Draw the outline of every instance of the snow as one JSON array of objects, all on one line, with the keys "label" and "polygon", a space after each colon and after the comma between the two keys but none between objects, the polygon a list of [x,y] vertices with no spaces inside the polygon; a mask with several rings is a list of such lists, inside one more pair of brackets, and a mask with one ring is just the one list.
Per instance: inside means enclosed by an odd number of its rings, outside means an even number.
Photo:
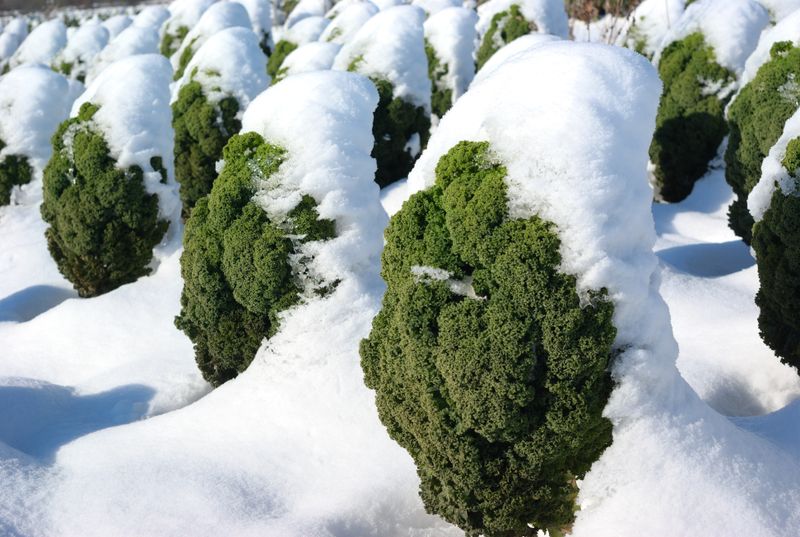
[{"label": "snow", "polygon": [[[114,63],[101,72],[88,86],[86,90],[73,104],[71,116],[76,117],[83,103],[90,102],[99,107],[92,120],[102,132],[110,150],[111,157],[115,159],[119,167],[139,166],[144,171],[144,181],[147,191],[159,195],[159,217],[170,221],[170,227],[161,245],[154,250],[154,255],[157,259],[174,251],[176,241],[180,242],[180,218],[181,204],[177,194],[177,184],[174,179],[173,156],[173,144],[174,134],[172,129],[169,85],[172,79],[172,70],[167,60],[159,54],[144,54],[129,57]],[[152,157],[161,157],[168,176],[166,184],[162,183],[162,176],[149,164]]]},{"label": "snow", "polygon": [[742,87],[753,79],[762,65],[770,60],[770,50],[775,43],[783,41],[790,41],[796,45],[800,44],[800,10],[798,10],[780,20],[774,27],[766,28],[760,36],[757,46],[747,59],[744,68],[741,84]]},{"label": "snow", "polygon": [[762,173],[759,181],[750,193],[747,200],[748,208],[755,221],[760,221],[770,205],[773,193],[777,187],[786,195],[797,195],[797,180],[791,176],[797,170],[787,170],[782,163],[786,153],[787,145],[793,140],[800,137],[800,113],[795,112],[784,125],[782,134],[762,162],[761,169]]},{"label": "snow", "polygon": [[17,17],[8,22],[0,35],[0,60],[6,60],[10,58],[28,35],[27,24],[23,18]]},{"label": "snow", "polygon": [[664,48],[671,43],[682,39],[695,32],[701,32],[707,44],[713,48],[718,63],[733,72],[737,77],[741,77],[746,59],[756,47],[762,30],[769,24],[769,15],[765,8],[754,0],[698,0],[688,6],[681,17],[668,32],[654,58],[656,65]]},{"label": "snow", "polygon": [[281,65],[279,73],[282,78],[302,73],[317,71],[330,70],[336,57],[342,46],[336,43],[320,42],[312,42],[301,46],[296,49],[289,54]]},{"label": "snow", "polygon": [[671,26],[678,22],[684,10],[684,0],[644,0],[633,12],[626,22],[626,26],[619,35],[616,43],[634,49],[637,40],[644,40],[644,47],[643,52],[650,57],[654,55],[661,42],[670,30]]},{"label": "snow", "polygon": [[39,171],[43,169],[50,157],[52,150],[50,140],[60,123],[68,117],[72,103],[75,97],[66,78],[41,65],[25,65],[14,69],[0,79],[0,139],[7,145],[0,153],[0,161],[6,155],[14,154],[27,156],[32,166]]},{"label": "snow", "polygon": [[170,17],[170,12],[166,7],[159,5],[154,5],[152,6],[147,6],[140,11],[134,18],[132,23],[134,26],[154,28],[157,32]]},{"label": "snow", "polygon": [[126,15],[122,14],[110,17],[101,24],[109,31],[110,36],[112,39],[118,35],[132,24],[132,19]]},{"label": "snow", "polygon": [[407,2],[404,0],[372,0],[375,5],[381,10],[384,10],[388,8],[398,6],[405,5]]},{"label": "snow", "polygon": [[[205,95],[213,104],[228,96],[234,96],[239,104],[239,119],[252,100],[269,86],[270,78],[266,71],[266,57],[260,47],[258,38],[254,32],[248,28],[235,27],[223,30],[210,37],[197,51],[188,65],[179,83],[174,86],[172,100],[176,100],[181,87],[193,80],[198,81],[203,87]],[[198,72],[193,75],[195,68]]]},{"label": "snow", "polygon": [[109,32],[107,28],[101,25],[93,24],[83,24],[69,39],[65,48],[54,58],[54,63],[57,67],[61,62],[73,65],[70,75],[73,79],[78,74],[84,72],[94,59],[106,46],[109,40]]},{"label": "snow", "polygon": [[298,45],[310,43],[318,40],[326,28],[330,24],[330,20],[320,16],[308,16],[300,20],[290,27],[286,28],[279,34],[279,38]]},{"label": "snow", "polygon": [[212,5],[205,11],[196,25],[190,29],[179,48],[171,58],[173,69],[178,69],[181,57],[186,49],[190,48],[195,52],[212,36],[216,33],[227,28],[239,27],[251,29],[251,23],[246,10],[241,4],[230,2],[220,2]]},{"label": "snow", "polygon": [[424,34],[427,41],[434,50],[440,61],[448,67],[445,82],[446,87],[451,89],[454,101],[460,97],[468,88],[475,74],[475,67],[473,55],[477,35],[474,28],[477,21],[477,16],[473,10],[460,7],[448,7],[437,12],[426,20],[424,24]]},{"label": "snow", "polygon": [[[320,36],[318,40],[322,41],[343,44],[349,41],[365,23],[379,11],[377,7],[371,1],[353,3],[336,14]],[[326,17],[330,18],[330,12]]]},{"label": "snow", "polygon": [[800,0],[758,0],[769,12],[773,21],[779,23],[782,19],[798,9],[800,9]]},{"label": "snow", "polygon": [[233,0],[246,8],[253,30],[261,41],[262,36],[271,36],[272,22],[271,6],[269,0]]},{"label": "snow", "polygon": [[151,27],[142,27],[135,25],[131,25],[110,42],[97,56],[86,77],[86,83],[89,84],[109,66],[117,61],[136,55],[158,53],[159,37],[157,30]]},{"label": "snow", "polygon": [[427,60],[424,49],[423,24],[426,16],[420,8],[412,6],[399,6],[385,9],[367,21],[353,38],[343,46],[334,63],[334,69],[345,70],[357,59],[355,71],[366,76],[384,79],[391,83],[394,89],[394,96],[408,101],[417,106],[422,106],[430,114],[431,83],[427,73]]},{"label": "snow", "polygon": [[319,17],[323,16],[331,9],[332,5],[331,0],[300,0],[288,16],[285,23],[285,28],[290,28],[302,20],[308,17]]},{"label": "snow", "polygon": [[472,86],[479,84],[481,81],[487,78],[499,67],[503,65],[505,61],[514,56],[545,44],[560,40],[559,37],[548,34],[528,34],[517,39],[499,49],[482,67],[477,73],[472,82]]},{"label": "snow", "polygon": [[12,68],[16,66],[28,63],[40,63],[49,65],[56,54],[64,48],[67,43],[66,27],[60,19],[52,19],[37,26],[25,39],[11,58],[10,63]]},{"label": "snow", "polygon": [[488,31],[493,17],[498,13],[509,10],[512,5],[518,5],[524,17],[528,20],[534,22],[539,33],[548,33],[564,38],[568,37],[568,21],[563,1],[557,0],[490,0],[477,7],[479,21],[477,27],[478,32],[481,37]]},{"label": "snow", "polygon": [[191,29],[196,25],[206,10],[217,1],[215,0],[176,0],[169,4],[168,8],[171,15],[168,20],[164,23],[162,35],[166,33],[174,34],[181,26]]},{"label": "snow", "polygon": [[411,4],[421,8],[426,14],[429,17],[444,9],[455,7],[462,7],[462,2],[459,0],[413,0]]}]

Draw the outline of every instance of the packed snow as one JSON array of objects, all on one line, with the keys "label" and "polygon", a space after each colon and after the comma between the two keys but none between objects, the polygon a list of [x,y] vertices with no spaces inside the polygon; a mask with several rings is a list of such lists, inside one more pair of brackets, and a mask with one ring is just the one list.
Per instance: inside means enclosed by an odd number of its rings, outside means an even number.
[{"label": "packed snow", "polygon": [[86,79],[88,85],[109,66],[120,60],[133,56],[145,54],[154,54],[158,52],[159,38],[157,30],[148,26],[131,25],[122,32],[107,45],[97,56],[89,70]]},{"label": "packed snow", "polygon": [[458,99],[468,88],[475,74],[475,67],[473,57],[477,35],[474,28],[478,18],[473,10],[460,7],[448,7],[437,12],[429,17],[424,24],[424,37],[434,50],[439,60],[447,66],[446,81],[446,87],[452,90],[453,100]]},{"label": "packed snow", "polygon": [[557,37],[549,34],[528,34],[517,39],[499,49],[482,67],[475,76],[472,82],[473,86],[477,84],[482,80],[488,77],[507,60],[516,55],[545,44],[561,40]]},{"label": "packed snow", "polygon": [[299,47],[286,56],[279,71],[279,77],[275,80],[302,73],[327,70],[331,69],[336,56],[341,49],[341,45],[336,43],[322,42],[311,42]]},{"label": "packed snow", "polygon": [[528,21],[532,21],[536,26],[536,32],[547,33],[566,38],[569,30],[567,17],[563,2],[559,0],[490,0],[478,6],[477,12],[479,19],[477,26],[478,33],[482,37],[486,34],[491,24],[492,18],[497,14],[510,9],[512,5],[518,5],[522,14]]}]

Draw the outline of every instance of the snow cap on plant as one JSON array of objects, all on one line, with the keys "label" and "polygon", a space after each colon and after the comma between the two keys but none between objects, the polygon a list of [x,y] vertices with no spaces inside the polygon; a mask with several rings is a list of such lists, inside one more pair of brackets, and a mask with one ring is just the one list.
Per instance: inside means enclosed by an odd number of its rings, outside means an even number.
[{"label": "snow cap on plant", "polygon": [[657,126],[649,156],[654,165],[654,186],[657,198],[669,202],[681,201],[691,193],[694,183],[706,173],[708,164],[717,153],[719,147],[727,132],[724,109],[736,89],[747,57],[755,49],[759,33],[768,23],[768,15],[765,9],[754,0],[699,0],[690,5],[665,38],[654,59],[664,84],[664,89],[657,119]]},{"label": "snow cap on plant", "polygon": [[220,2],[212,5],[205,11],[196,25],[189,30],[178,49],[170,58],[175,74],[175,80],[179,79],[183,74],[186,67],[194,54],[212,36],[223,29],[235,27],[251,28],[251,23],[246,9],[241,4],[232,2]]},{"label": "snow cap on plant", "polygon": [[110,17],[102,22],[101,25],[109,31],[110,38],[112,39],[118,35],[132,24],[132,19],[128,16],[124,14],[119,14]]},{"label": "snow cap on plant", "polygon": [[222,156],[222,151],[229,138],[240,130],[242,114],[253,99],[268,87],[270,80],[266,72],[266,58],[255,33],[248,28],[233,27],[217,32],[199,48],[185,70],[181,79],[173,88],[173,126],[175,133],[175,178],[180,184],[184,215],[188,215],[191,209],[199,198],[208,194],[217,175],[216,163]]},{"label": "snow cap on plant", "polygon": [[[184,285],[181,301],[182,308],[175,324],[193,340],[198,365],[208,381],[220,385],[248,367],[263,339],[277,333],[283,313],[290,307],[331,294],[363,255],[361,241],[368,240],[365,252],[374,252],[379,233],[364,228],[364,217],[380,210],[379,206],[358,206],[356,202],[378,187],[370,182],[376,166],[368,154],[373,142],[370,134],[371,112],[378,99],[368,80],[350,73],[319,72],[296,75],[260,94],[245,111],[242,133],[231,138],[224,150],[224,163],[209,196],[199,200],[187,223],[181,262]],[[313,119],[316,128],[310,130],[301,118]]]},{"label": "snow cap on plant", "polygon": [[477,27],[480,43],[476,53],[477,66],[479,70],[497,50],[516,39],[531,32],[550,34],[564,38],[568,37],[568,21],[563,1],[555,0],[490,0],[478,7],[477,13],[479,18]]},{"label": "snow cap on plant", "polygon": [[431,83],[428,75],[423,33],[424,13],[421,9],[413,6],[399,6],[385,9],[367,21],[353,38],[343,46],[334,63],[334,69],[354,71],[370,78],[377,87],[380,98],[373,125],[375,144],[373,151],[378,167],[376,181],[382,187],[406,176],[426,143],[429,135],[431,107]]},{"label": "snow cap on plant", "polygon": [[68,77],[85,83],[87,73],[95,58],[108,44],[110,36],[108,29],[102,25],[85,23],[70,36],[65,48],[57,54],[52,63],[53,68]]},{"label": "snow cap on plant", "polygon": [[175,0],[169,6],[170,16],[161,28],[160,52],[164,55],[169,58],[177,51],[188,32],[192,28],[196,25],[206,10],[217,1],[215,0]]},{"label": "snow cap on plant", "polygon": [[132,23],[134,26],[151,28],[158,32],[170,17],[171,13],[167,7],[160,5],[151,5],[143,8],[133,19]]},{"label": "snow cap on plant", "polygon": [[16,68],[0,79],[0,154],[0,205],[9,204],[12,187],[28,183],[41,172],[51,155],[50,139],[61,122],[68,117],[74,96],[70,83],[64,77],[41,65],[29,65]]},{"label": "snow cap on plant", "polygon": [[50,65],[53,59],[67,44],[67,36],[66,27],[60,19],[56,18],[42,23],[31,31],[10,59],[8,66],[12,68],[24,64],[40,63]]},{"label": "snow cap on plant", "polygon": [[658,295],[650,189],[646,179],[647,145],[653,126],[660,85],[653,68],[642,56],[617,47],[557,42],[509,58],[490,77],[472,87],[443,119],[409,178],[410,196],[387,228],[382,270],[389,287],[369,338],[361,344],[366,384],[375,390],[380,416],[393,438],[410,452],[418,468],[425,507],[461,527],[470,535],[535,535],[535,528],[563,531],[575,516],[575,478],[583,475],[611,442],[611,425],[602,414],[612,386],[609,370],[621,372],[629,367],[674,368],[675,346],[665,305]]},{"label": "snow cap on plant", "polygon": [[319,38],[320,41],[340,44],[344,44],[354,36],[367,20],[379,12],[378,8],[371,2],[367,0],[350,4],[342,10],[338,11],[331,16],[331,11],[326,15],[331,21]]},{"label": "snow cap on plant", "polygon": [[670,31],[671,26],[679,20],[685,8],[685,0],[645,0],[637,6],[626,20],[624,26],[616,40],[616,44],[632,49],[650,58],[654,56],[666,34]]},{"label": "snow cap on plant", "polygon": [[107,292],[151,272],[153,259],[173,251],[176,246],[174,238],[180,236],[180,205],[172,167],[173,139],[169,107],[169,85],[171,70],[168,60],[157,54],[135,56],[115,63],[104,71],[74,104],[70,119],[61,124],[53,139],[53,154],[44,172],[44,201],[41,207],[42,216],[50,226],[47,230],[48,247],[60,270],[73,284],[81,296],[93,296]]},{"label": "snow cap on plant", "polygon": [[561,40],[561,38],[548,34],[540,34],[536,33],[523,36],[500,48],[481,68],[476,74],[471,85],[475,85],[488,77],[507,60],[518,54],[526,53],[531,49],[555,41]]},{"label": "snow cap on plant", "polygon": [[330,11],[333,3],[329,0],[299,0],[290,11],[285,22],[285,28],[288,29],[305,19],[311,17],[324,17],[326,13]]},{"label": "snow cap on plant", "polygon": [[246,9],[252,25],[252,29],[258,38],[260,47],[265,54],[269,54],[274,45],[272,35],[272,8],[269,0],[232,0],[243,5]]},{"label": "snow cap on plant", "polygon": [[337,55],[341,49],[341,45],[333,42],[311,42],[294,49],[283,61],[274,81],[276,83],[285,78],[300,73],[327,70],[331,69]]},{"label": "snow cap on plant", "polygon": [[325,29],[330,24],[330,20],[321,16],[310,16],[303,18],[291,27],[284,30],[281,34],[280,40],[276,43],[273,51],[269,58],[267,69],[272,78],[276,79],[286,57],[297,48],[305,44],[317,41]]}]

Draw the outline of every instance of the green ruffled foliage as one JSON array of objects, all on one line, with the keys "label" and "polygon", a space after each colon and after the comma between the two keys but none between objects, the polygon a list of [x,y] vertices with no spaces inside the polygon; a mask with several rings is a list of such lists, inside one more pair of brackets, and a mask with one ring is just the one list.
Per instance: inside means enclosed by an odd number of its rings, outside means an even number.
[{"label": "green ruffled foliage", "polygon": [[800,48],[794,47],[791,42],[778,42],[771,48],[771,59],[760,68],[755,78],[744,87],[730,107],[728,114],[730,134],[725,155],[726,169],[726,179],[733,189],[737,197],[729,208],[729,225],[734,232],[749,245],[754,221],[747,208],[747,196],[760,179],[762,161],[781,135],[785,123],[796,111],[800,102]]},{"label": "green ruffled foliage", "polygon": [[677,202],[683,200],[691,193],[694,183],[707,172],[709,162],[714,158],[727,132],[724,112],[728,97],[720,98],[721,93],[735,82],[735,75],[717,63],[713,49],[706,43],[702,34],[694,33],[679,41],[673,42],[663,51],[659,64],[659,73],[664,85],[656,121],[656,128],[649,152],[651,161],[655,164],[655,184],[656,196],[665,202]]},{"label": "green ruffled foliage", "polygon": [[[782,362],[791,366],[800,372],[800,298],[800,199],[797,195],[784,193],[780,188],[776,188],[771,199],[770,206],[761,220],[752,227],[752,246],[756,254],[760,284],[760,288],[756,296],[756,303],[760,310],[758,322],[762,339],[780,357]],[[800,168],[800,137],[789,142],[783,164],[795,181],[795,188],[800,187],[797,172]]]},{"label": "green ruffled foliage", "polygon": [[199,199],[209,193],[216,176],[216,163],[222,156],[223,149],[230,138],[241,129],[241,123],[236,117],[239,110],[239,104],[235,97],[230,96],[222,99],[216,104],[210,102],[204,93],[202,85],[194,79],[180,89],[178,99],[172,104],[173,126],[175,133],[175,173],[180,189],[184,218],[188,217],[191,210]]},{"label": "green ruffled foliage", "polygon": [[484,36],[476,55],[477,69],[481,68],[501,47],[520,37],[536,31],[537,27],[535,23],[526,19],[517,4],[513,4],[509,9],[496,14],[492,18],[489,28]]},{"label": "green ruffled foliage", "polygon": [[373,126],[374,146],[371,154],[377,163],[375,182],[382,187],[408,176],[418,156],[410,151],[409,140],[416,136],[419,136],[420,152],[425,148],[430,134],[430,118],[423,107],[415,105],[399,97],[394,97],[393,87],[389,81],[372,78],[379,94],[379,102],[374,114]]},{"label": "green ruffled foliage", "polygon": [[282,63],[289,54],[299,47],[297,44],[281,39],[276,44],[274,50],[269,57],[267,65],[267,71],[271,78],[275,80],[279,80],[279,73]]},{"label": "green ruffled foliage", "polygon": [[452,105],[452,89],[446,86],[445,79],[448,73],[448,66],[440,61],[433,48],[426,39],[425,44],[425,50],[428,62],[428,75],[432,84],[432,93],[431,98],[432,112],[441,118],[449,110]]},{"label": "green ruffled foliage", "polygon": [[[5,155],[0,161],[0,206],[8,205],[10,203],[11,193],[14,186],[20,186],[30,182],[33,174],[33,170],[26,156],[22,155]],[[0,139],[0,152],[7,146],[4,141]]]},{"label": "green ruffled foliage", "polygon": [[[152,248],[160,242],[168,227],[168,222],[158,218],[158,197],[145,189],[142,169],[136,165],[122,170],[110,155],[108,145],[99,129],[93,124],[92,118],[99,107],[85,102],[78,116],[62,123],[53,138],[53,154],[44,171],[43,180],[44,199],[41,208],[43,220],[50,225],[46,231],[48,248],[60,271],[83,297],[100,295],[150,273],[148,266],[152,258]],[[159,157],[153,157],[150,164],[166,177]]]},{"label": "green ruffled foliage", "polygon": [[182,51],[178,62],[178,66],[175,71],[173,78],[175,81],[180,80],[184,73],[186,68],[194,55],[197,37],[187,44],[187,46]]},{"label": "green ruffled foliage", "polygon": [[427,510],[461,527],[469,536],[514,537],[536,534],[536,529],[549,529],[553,535],[569,527],[575,515],[576,478],[582,477],[611,441],[611,423],[601,416],[612,386],[609,370],[616,331],[612,323],[613,308],[604,290],[588,293],[588,304],[582,305],[574,277],[560,272],[559,238],[553,225],[535,216],[525,220],[508,217],[504,166],[492,161],[487,142],[460,142],[438,161],[435,186],[413,195],[389,222],[381,270],[388,288],[368,339],[361,342],[361,358],[367,386],[375,390],[379,416],[392,437],[413,456],[421,482],[420,493]]},{"label": "green ruffled foliage", "polygon": [[186,26],[179,26],[172,32],[168,31],[164,33],[160,45],[160,50],[161,54],[169,58],[179,49],[183,40],[189,32],[189,28]]},{"label": "green ruffled foliage", "polygon": [[199,200],[186,224],[181,264],[184,286],[181,298],[181,311],[174,323],[193,340],[198,365],[205,379],[214,385],[222,384],[247,368],[264,338],[272,336],[278,329],[278,314],[298,302],[302,292],[310,291],[323,292],[324,283],[301,284],[298,269],[290,260],[305,242],[330,239],[335,236],[335,222],[319,218],[314,199],[306,194],[284,221],[273,221],[252,199],[256,191],[256,182],[271,177],[285,160],[285,150],[265,141],[260,135],[251,132],[232,137],[224,149],[225,166],[215,182],[209,195]]}]

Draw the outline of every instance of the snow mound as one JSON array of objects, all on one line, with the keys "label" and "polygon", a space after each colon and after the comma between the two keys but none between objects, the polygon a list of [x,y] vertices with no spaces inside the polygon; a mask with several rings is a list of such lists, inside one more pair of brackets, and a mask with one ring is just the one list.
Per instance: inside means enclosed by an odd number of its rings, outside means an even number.
[{"label": "snow mound", "polygon": [[332,8],[332,2],[329,0],[300,0],[288,16],[285,23],[286,29],[290,28],[302,20],[308,17],[316,17],[323,16]]},{"label": "snow mound", "polygon": [[428,18],[445,9],[453,7],[463,7],[461,0],[413,0],[411,4],[424,10]]},{"label": "snow mound", "polygon": [[394,89],[394,97],[399,97],[417,106],[422,106],[430,114],[431,83],[427,73],[427,60],[424,49],[423,24],[425,20],[424,12],[419,8],[412,6],[398,6],[385,9],[366,22],[352,39],[343,46],[334,63],[334,69],[347,70],[353,66],[357,72],[369,77],[384,79],[391,83]]},{"label": "snow mound", "polygon": [[741,77],[746,59],[756,47],[762,30],[769,24],[769,15],[765,8],[754,0],[698,0],[687,7],[680,19],[674,25],[664,38],[654,58],[654,62],[657,66],[661,53],[670,43],[680,40],[696,32],[701,32],[707,44],[713,48],[718,63]]},{"label": "snow mound", "polygon": [[763,31],[759,38],[757,47],[747,59],[745,64],[741,82],[742,87],[752,80],[756,75],[760,67],[770,60],[770,50],[775,43],[783,41],[789,41],[795,44],[795,46],[800,45],[800,10],[798,10],[779,21],[778,24]]},{"label": "snow mound", "polygon": [[54,19],[38,25],[25,39],[11,58],[10,63],[11,67],[28,63],[40,63],[49,65],[56,54],[66,46],[67,42],[66,27],[60,19]]},{"label": "snow mound", "polygon": [[[157,194],[159,199],[159,217],[170,221],[170,228],[163,244],[168,244],[167,253],[175,248],[174,241],[179,238],[179,228],[181,205],[177,192],[177,184],[174,179],[173,154],[173,131],[171,123],[170,96],[169,87],[172,77],[172,70],[167,60],[159,54],[144,54],[128,57],[109,66],[89,84],[86,90],[73,104],[71,116],[76,117],[83,103],[90,102],[99,107],[92,120],[103,133],[111,154],[121,169],[136,165],[143,169],[145,186],[149,193]],[[152,157],[161,157],[163,165],[167,171],[167,181],[163,184],[161,174],[150,163]],[[158,259],[161,248],[154,249],[154,255]]]},{"label": "snow mound", "polygon": [[404,0],[372,0],[375,5],[381,10],[384,10],[391,7],[406,5],[407,2]]},{"label": "snow mound", "polygon": [[61,64],[68,64],[74,67],[80,67],[82,72],[106,46],[108,43],[110,35],[108,29],[102,25],[90,24],[84,24],[77,30],[72,35],[69,39],[66,46],[56,57],[53,63],[57,67]]},{"label": "snow mound", "polygon": [[176,52],[170,59],[174,70],[179,68],[181,58],[187,48],[195,52],[212,36],[216,33],[227,28],[238,27],[251,29],[251,23],[246,9],[241,4],[230,2],[220,2],[212,5],[205,11],[196,25],[189,31]]},{"label": "snow mound", "polygon": [[475,29],[477,21],[477,16],[473,10],[460,7],[447,7],[436,12],[424,22],[424,34],[427,41],[434,50],[439,60],[447,66],[446,81],[446,87],[452,90],[453,101],[459,98],[468,88],[475,74],[475,68],[473,56],[477,35]]},{"label": "snow mound", "polygon": [[132,56],[158,53],[159,37],[157,30],[151,27],[142,27],[133,24],[122,32],[107,45],[97,56],[86,77],[87,84],[89,84],[109,66],[118,61]]},{"label": "snow mound", "polygon": [[773,21],[777,23],[797,9],[800,9],[800,0],[758,0],[769,12]]},{"label": "snow mound", "polygon": [[26,155],[37,170],[43,169],[50,157],[52,150],[50,140],[60,123],[68,117],[74,96],[66,78],[41,65],[25,65],[14,69],[0,79],[0,139],[7,145],[0,153],[0,161],[7,154]]},{"label": "snow mound", "polygon": [[259,41],[254,32],[248,28],[233,27],[218,32],[208,39],[197,51],[187,67],[179,83],[173,86],[173,101],[177,99],[180,88],[192,80],[199,82],[203,87],[206,98],[213,103],[229,96],[235,97],[239,104],[239,117],[254,98],[269,86],[270,78],[266,71],[266,57],[259,46]]},{"label": "snow mound", "polygon": [[163,33],[175,33],[180,27],[193,28],[198,22],[206,10],[217,1],[215,0],[175,0],[168,6],[170,16],[162,28]]},{"label": "snow mound", "polygon": [[320,42],[312,42],[301,46],[296,49],[287,56],[281,66],[279,73],[281,79],[301,73],[330,70],[336,57],[342,46],[336,43]]},{"label": "snow mound", "polygon": [[772,196],[776,189],[780,188],[785,195],[800,195],[797,191],[797,180],[789,174],[797,170],[787,170],[782,163],[789,143],[800,136],[800,111],[796,111],[785,123],[782,134],[762,162],[760,179],[747,198],[748,209],[756,222],[760,221],[771,204]]},{"label": "snow mound", "polygon": [[639,50],[649,57],[653,56],[672,26],[679,21],[684,11],[684,0],[644,0],[632,13],[621,30],[616,42],[619,45],[634,49]]},{"label": "snow mound", "polygon": [[290,27],[286,29],[280,34],[280,38],[297,45],[301,45],[317,41],[330,23],[330,20],[320,16],[309,16],[303,18]]},{"label": "snow mound", "polygon": [[158,31],[162,26],[170,17],[170,11],[166,7],[159,5],[147,6],[134,17],[132,24],[141,27],[148,27]]},{"label": "snow mound", "polygon": [[[349,41],[367,21],[379,11],[376,5],[368,1],[351,4],[333,17],[330,23],[319,37],[320,41],[343,44]],[[329,18],[330,12],[325,18]]]},{"label": "snow mound", "polygon": [[265,36],[271,36],[272,24],[272,19],[271,6],[269,0],[232,0],[244,6],[247,12],[252,25],[253,30],[260,40]]},{"label": "snow mound", "polygon": [[112,39],[118,35],[132,24],[133,20],[126,15],[122,14],[110,17],[101,24],[109,31],[110,36]]},{"label": "snow mound", "polygon": [[537,32],[552,34],[566,39],[569,32],[567,15],[562,1],[558,0],[490,0],[478,7],[477,11],[479,19],[477,26],[478,33],[481,37],[488,31],[492,19],[496,14],[510,9],[512,5],[518,5],[522,13],[526,19],[535,23],[537,28]]},{"label": "snow mound", "polygon": [[377,8],[377,4],[376,4],[370,0],[342,0],[337,2],[325,13],[325,17],[332,20],[337,16],[343,11],[354,5],[362,3],[369,3],[375,5]]},{"label": "snow mound", "polygon": [[10,59],[19,46],[24,41],[28,34],[27,24],[23,18],[17,17],[8,22],[0,35],[0,62],[4,60]]},{"label": "snow mound", "polygon": [[489,59],[476,74],[470,86],[475,86],[483,80],[487,78],[508,59],[532,49],[556,41],[560,41],[559,37],[548,34],[540,34],[536,33],[523,36],[502,47],[494,54]]}]

